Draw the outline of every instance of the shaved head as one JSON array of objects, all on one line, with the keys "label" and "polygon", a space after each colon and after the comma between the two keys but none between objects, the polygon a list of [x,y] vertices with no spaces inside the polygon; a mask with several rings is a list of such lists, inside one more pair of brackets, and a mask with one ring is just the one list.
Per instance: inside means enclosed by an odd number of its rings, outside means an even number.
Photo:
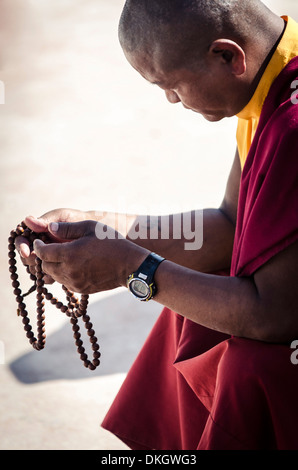
[{"label": "shaved head", "polygon": [[203,53],[207,51],[212,41],[220,37],[230,38],[241,44],[245,42],[247,35],[252,33],[252,25],[257,26],[260,9],[267,8],[258,0],[127,0],[122,13],[119,25],[119,40],[124,52],[131,54],[142,51],[150,55],[154,54],[155,60],[159,60],[162,64],[164,69],[173,69],[179,66],[190,68],[197,65]]},{"label": "shaved head", "polygon": [[135,70],[149,82],[157,85],[165,91],[167,99],[173,104],[181,102],[185,108],[190,109],[201,114],[211,122],[238,114],[250,100],[286,26],[284,20],[272,12],[259,0],[126,0],[119,24],[119,39],[126,58]]}]

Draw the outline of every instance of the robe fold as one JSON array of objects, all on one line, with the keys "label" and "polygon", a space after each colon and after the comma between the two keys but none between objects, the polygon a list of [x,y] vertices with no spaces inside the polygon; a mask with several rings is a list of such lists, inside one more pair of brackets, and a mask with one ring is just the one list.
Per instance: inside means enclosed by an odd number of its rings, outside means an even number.
[{"label": "robe fold", "polygon": [[[104,428],[114,433],[132,449],[183,450],[298,450],[298,365],[291,363],[291,345],[266,343],[249,339],[233,337],[207,329],[184,318],[168,309],[164,308],[125,380],[102,424]],[[265,101],[258,126],[242,173],[235,238],[230,276],[248,277],[277,254],[298,240],[298,106],[297,102],[298,76],[298,57],[294,57],[274,82]]]}]

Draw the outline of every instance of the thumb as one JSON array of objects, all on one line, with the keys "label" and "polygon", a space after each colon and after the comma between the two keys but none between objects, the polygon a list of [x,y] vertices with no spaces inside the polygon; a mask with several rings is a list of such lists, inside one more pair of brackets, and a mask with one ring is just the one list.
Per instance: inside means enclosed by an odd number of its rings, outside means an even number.
[{"label": "thumb", "polygon": [[89,221],[82,221],[73,223],[59,222],[51,222],[48,227],[50,233],[61,241],[68,241],[77,239],[94,234],[95,230],[96,222],[91,220]]},{"label": "thumb", "polygon": [[43,232],[47,232],[47,230],[48,222],[44,219],[41,217],[42,218],[37,218],[33,216],[27,216],[24,220],[24,221],[28,228],[29,228],[35,232],[38,233]]}]

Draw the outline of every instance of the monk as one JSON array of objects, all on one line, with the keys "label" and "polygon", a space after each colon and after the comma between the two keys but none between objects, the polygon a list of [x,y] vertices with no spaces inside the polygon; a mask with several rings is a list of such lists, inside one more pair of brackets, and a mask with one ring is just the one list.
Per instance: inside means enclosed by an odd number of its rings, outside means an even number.
[{"label": "monk", "polygon": [[[298,24],[289,17],[278,17],[259,0],[127,0],[119,23],[119,40],[125,55],[132,67],[148,81],[160,87],[172,104],[180,103],[186,108],[202,115],[211,122],[238,115],[236,154],[221,207],[203,210],[203,242],[200,249],[184,249],[191,234],[181,230],[181,237],[174,236],[175,215],[168,216],[169,237],[150,237],[148,217],[119,215],[112,220],[109,214],[97,216],[95,212],[83,212],[66,209],[53,210],[39,218],[27,217],[24,222],[36,232],[47,231],[54,242],[47,245],[37,240],[32,254],[25,240],[18,238],[18,248],[24,263],[34,270],[34,256],[40,257],[48,280],[54,280],[77,292],[92,293],[124,286],[137,298],[147,301],[153,298],[165,307],[131,369],[102,425],[121,439],[132,449],[264,450],[281,449],[298,449],[296,425],[298,421],[298,367],[291,361],[292,345],[298,338],[298,302],[297,279],[298,241],[298,111],[297,103],[298,73]],[[135,237],[136,227],[148,231],[148,237]],[[195,225],[198,213],[195,209],[188,216]],[[160,228],[166,219],[159,217]]]}]

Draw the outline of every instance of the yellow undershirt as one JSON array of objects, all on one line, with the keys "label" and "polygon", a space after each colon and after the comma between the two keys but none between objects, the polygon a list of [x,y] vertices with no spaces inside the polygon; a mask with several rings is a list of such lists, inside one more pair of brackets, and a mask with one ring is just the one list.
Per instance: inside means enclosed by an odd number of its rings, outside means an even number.
[{"label": "yellow undershirt", "polygon": [[264,102],[274,81],[284,68],[294,57],[298,56],[298,25],[294,20],[284,15],[283,18],[287,23],[283,36],[261,79],[257,88],[252,98],[245,108],[238,114],[237,140],[238,149],[241,165],[243,167],[256,131]]}]

